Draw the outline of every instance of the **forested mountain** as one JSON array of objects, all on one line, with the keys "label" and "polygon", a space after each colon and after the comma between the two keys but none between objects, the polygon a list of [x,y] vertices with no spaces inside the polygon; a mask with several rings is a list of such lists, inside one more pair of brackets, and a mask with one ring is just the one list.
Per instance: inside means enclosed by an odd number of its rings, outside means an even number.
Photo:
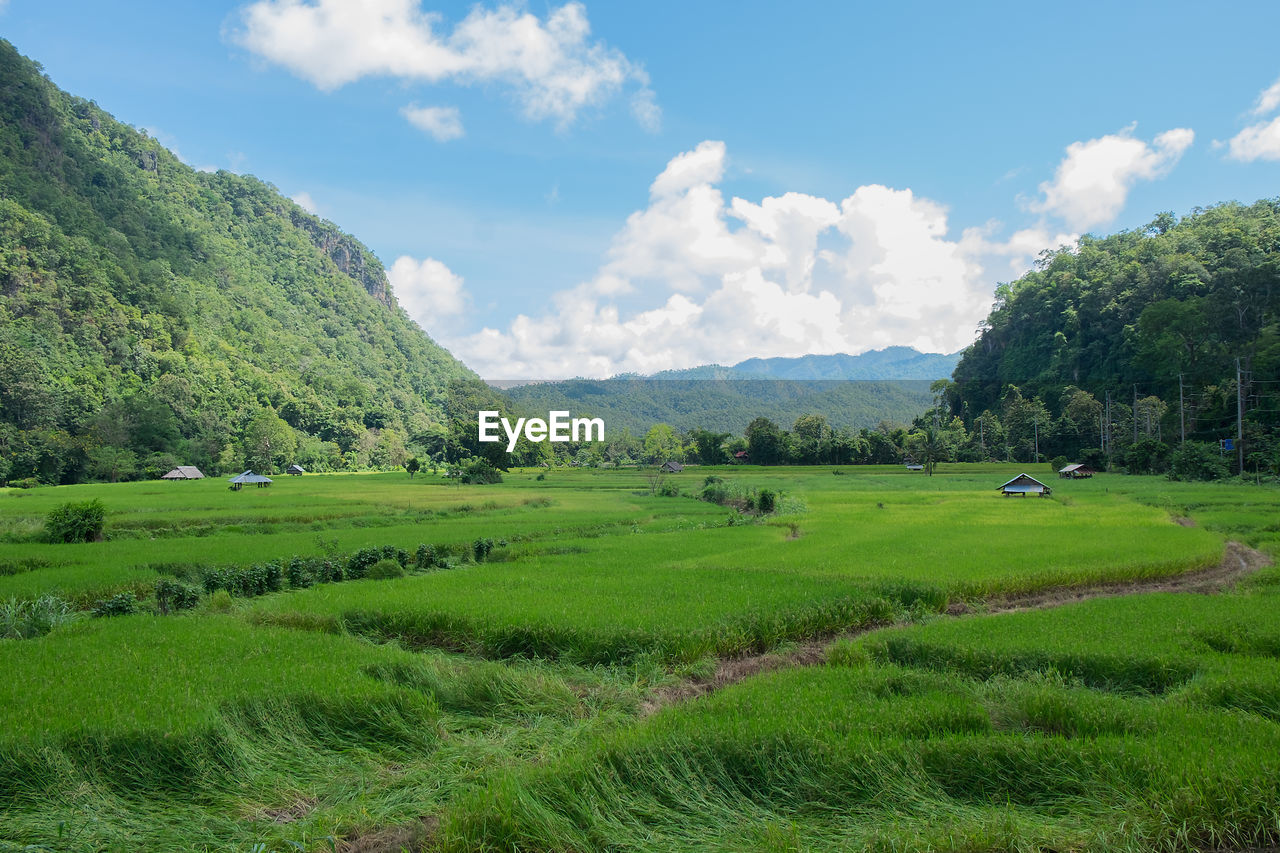
[{"label": "forested mountain", "polygon": [[961,354],[922,353],[912,347],[892,346],[879,350],[871,350],[857,355],[841,354],[748,359],[731,366],[705,365],[686,369],[665,371],[646,378],[659,379],[739,379],[756,378],[799,380],[930,380],[950,377]]},{"label": "forested mountain", "polygon": [[928,380],[876,381],[731,379],[622,378],[607,380],[574,380],[526,385],[505,389],[505,395],[523,410],[534,412],[560,409],[603,418],[610,436],[624,429],[641,436],[656,424],[667,424],[679,431],[700,429],[741,435],[751,421],[760,416],[788,425],[803,415],[820,414],[835,428],[854,429],[874,427],[882,421],[908,422],[931,402]]},{"label": "forested mountain", "polygon": [[[1076,250],[1046,254],[1033,272],[996,290],[996,303],[978,340],[964,352],[945,395],[943,413],[974,434],[962,437],[971,444],[982,441],[982,454],[1031,459],[1038,438],[1040,456],[1089,454],[1099,465],[1108,462],[1135,470],[1162,470],[1185,430],[1187,441],[1211,442],[1215,458],[1219,439],[1234,439],[1242,428],[1245,470],[1276,471],[1280,459],[1280,199],[1245,206],[1234,202],[1196,211],[1180,220],[1165,212],[1146,227],[1101,238],[1085,236]],[[1239,449],[1220,456],[1237,467]]]},{"label": "forested mountain", "polygon": [[396,304],[380,262],[362,244],[251,176],[195,172],[149,136],[113,119],[94,103],[63,93],[9,43],[0,42],[0,481],[34,477],[54,483],[151,475],[178,462],[215,470],[268,469],[295,461],[316,469],[396,464],[414,438],[440,434],[446,385],[475,379],[466,368],[426,336]]}]

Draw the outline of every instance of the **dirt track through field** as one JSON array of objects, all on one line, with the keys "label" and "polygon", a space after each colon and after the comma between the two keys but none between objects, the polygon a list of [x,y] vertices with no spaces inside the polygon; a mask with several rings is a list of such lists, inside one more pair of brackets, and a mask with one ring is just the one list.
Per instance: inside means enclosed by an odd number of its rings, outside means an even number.
[{"label": "dirt track through field", "polygon": [[[1266,554],[1237,542],[1227,542],[1222,560],[1216,565],[1181,575],[1138,581],[1080,587],[1059,587],[1024,595],[993,599],[974,608],[960,601],[953,603],[946,612],[953,617],[981,614],[1015,612],[1056,607],[1090,599],[1124,596],[1154,592],[1217,593],[1273,562]],[[836,639],[830,637],[805,643],[788,652],[773,652],[720,660],[713,675],[708,678],[687,680],[658,690],[642,704],[641,716],[646,716],[670,704],[686,701],[711,693],[755,675],[789,667],[817,665],[825,659],[826,648]],[[881,628],[872,627],[840,635],[840,639],[862,635]]]}]

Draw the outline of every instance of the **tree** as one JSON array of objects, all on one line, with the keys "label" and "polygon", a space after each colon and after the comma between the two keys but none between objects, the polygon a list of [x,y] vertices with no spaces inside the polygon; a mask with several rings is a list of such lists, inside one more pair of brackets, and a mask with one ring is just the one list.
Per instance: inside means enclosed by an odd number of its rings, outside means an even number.
[{"label": "tree", "polygon": [[670,460],[675,461],[679,458],[680,443],[671,426],[664,423],[659,423],[652,426],[645,436],[644,443],[644,455],[649,462],[659,463]]},{"label": "tree", "polygon": [[248,467],[260,473],[271,473],[286,466],[296,450],[296,440],[292,430],[273,410],[263,409],[253,418],[245,429],[244,448]]},{"label": "tree", "polygon": [[775,422],[765,417],[757,417],[748,424],[745,433],[748,455],[752,463],[764,465],[773,464],[781,461],[784,445],[782,432]]},{"label": "tree", "polygon": [[409,475],[410,479],[423,467],[418,457],[414,456],[405,461],[403,466]]},{"label": "tree", "polygon": [[703,429],[693,429],[688,434],[699,462],[705,465],[712,465],[723,464],[727,459],[727,454],[724,446],[726,441],[732,437],[730,433],[722,433],[714,432]]}]

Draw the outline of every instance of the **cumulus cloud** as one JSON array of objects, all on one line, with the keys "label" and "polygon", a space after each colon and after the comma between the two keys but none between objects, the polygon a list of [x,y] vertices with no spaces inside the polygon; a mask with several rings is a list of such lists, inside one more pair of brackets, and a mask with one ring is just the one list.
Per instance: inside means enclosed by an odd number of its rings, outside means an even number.
[{"label": "cumulus cloud", "polygon": [[428,257],[420,261],[406,255],[398,258],[388,271],[388,276],[397,300],[415,322],[424,329],[434,334],[439,332],[438,323],[440,319],[455,316],[463,312],[466,306],[466,298],[463,279],[438,260]]},{"label": "cumulus cloud", "polygon": [[1256,116],[1262,116],[1270,113],[1280,106],[1280,79],[1277,80],[1260,93],[1255,103],[1252,113]]},{"label": "cumulus cloud", "polygon": [[[1241,162],[1251,162],[1259,160],[1280,160],[1280,116],[1268,121],[1258,122],[1243,129],[1226,143],[1228,149],[1227,156]],[[1251,112],[1255,116],[1265,116],[1280,107],[1280,78],[1260,93]],[[1214,147],[1221,147],[1222,143],[1215,142]]]},{"label": "cumulus cloud", "polygon": [[449,32],[441,15],[424,11],[418,0],[256,0],[243,10],[241,28],[232,36],[240,45],[266,60],[281,65],[326,92],[368,76],[396,77],[407,81],[502,84],[511,92],[529,119],[550,119],[565,127],[585,108],[601,104],[628,87],[633,89],[632,112],[643,126],[654,130],[661,119],[646,71],[615,48],[592,40],[585,7],[575,1],[550,10],[545,20],[511,3],[490,10],[477,6]]},{"label": "cumulus cloud", "polygon": [[[875,185],[860,187],[841,202],[794,192],[755,201],[724,197],[718,186],[723,178],[727,155],[724,143],[709,140],[673,158],[651,185],[648,206],[630,215],[593,278],[553,296],[550,311],[538,316],[518,315],[506,328],[441,339],[476,370],[493,379],[615,375],[624,372],[650,372],[712,362],[728,363],[750,357],[850,352],[903,343],[934,351],[953,351],[967,345],[990,306],[992,280],[987,267],[1025,269],[1040,251],[1076,237],[1025,230],[1004,243],[994,236],[994,225],[950,237],[945,207],[910,191]],[[643,307],[624,312],[616,297],[624,293]]]},{"label": "cumulus cloud", "polygon": [[1029,205],[1033,211],[1054,214],[1074,229],[1082,230],[1112,222],[1122,209],[1134,184],[1141,180],[1152,180],[1168,174],[1194,140],[1194,131],[1186,128],[1175,128],[1159,134],[1150,144],[1134,137],[1130,127],[1119,133],[1069,145],[1053,179],[1039,185],[1044,198]]},{"label": "cumulus cloud", "polygon": [[401,109],[401,114],[412,124],[430,135],[438,141],[444,142],[459,138],[465,135],[459,112],[456,107],[420,107],[416,105],[411,105]]}]

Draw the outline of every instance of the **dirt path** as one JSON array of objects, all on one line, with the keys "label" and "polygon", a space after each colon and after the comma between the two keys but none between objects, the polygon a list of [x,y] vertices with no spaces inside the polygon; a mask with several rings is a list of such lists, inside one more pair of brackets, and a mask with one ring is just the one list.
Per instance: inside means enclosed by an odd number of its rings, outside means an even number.
[{"label": "dirt path", "polygon": [[[951,604],[946,613],[951,616],[1012,612],[1057,607],[1089,599],[1123,596],[1152,592],[1183,592],[1203,594],[1217,593],[1271,563],[1271,559],[1261,552],[1237,542],[1228,542],[1222,559],[1217,565],[1172,577],[1080,587],[1059,587],[1024,595],[990,600],[977,609],[960,602]],[[708,678],[687,680],[655,691],[642,705],[641,716],[647,716],[667,705],[690,700],[716,691],[752,676],[788,667],[817,665],[824,660],[826,649],[837,638],[830,637],[808,642],[789,652],[773,652],[720,660],[713,675]],[[872,627],[839,635],[842,640],[880,629]]]}]

